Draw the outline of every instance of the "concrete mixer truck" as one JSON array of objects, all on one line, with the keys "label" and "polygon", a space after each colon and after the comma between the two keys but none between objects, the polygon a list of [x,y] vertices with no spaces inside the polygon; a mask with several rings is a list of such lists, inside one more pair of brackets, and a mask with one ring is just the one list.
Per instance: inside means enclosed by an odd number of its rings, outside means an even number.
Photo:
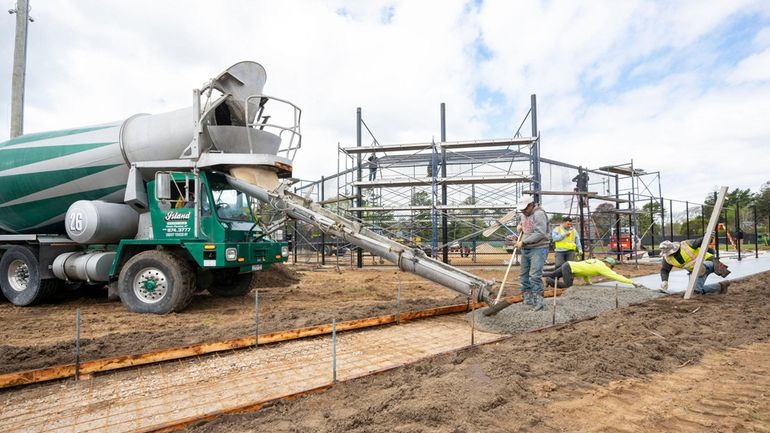
[{"label": "concrete mixer truck", "polygon": [[[224,173],[273,189],[281,178],[291,177],[293,156],[301,144],[300,109],[292,103],[262,94],[267,72],[256,62],[239,62],[192,92],[192,107],[158,115],[138,114],[120,122],[82,128],[25,135],[0,143],[0,285],[4,297],[19,307],[38,303],[66,284],[95,284],[106,286],[111,297],[118,297],[130,311],[162,314],[185,309],[195,291],[206,290],[216,295],[235,296],[249,292],[252,272],[268,269],[270,265],[288,259],[287,244],[272,240],[256,218],[251,198],[231,186]],[[286,124],[274,120],[273,110],[284,110]]]}]

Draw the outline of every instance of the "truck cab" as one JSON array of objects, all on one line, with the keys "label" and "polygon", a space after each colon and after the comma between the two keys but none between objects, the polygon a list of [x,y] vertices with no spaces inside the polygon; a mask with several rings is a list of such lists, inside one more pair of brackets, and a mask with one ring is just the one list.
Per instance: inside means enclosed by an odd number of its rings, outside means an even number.
[{"label": "truck cab", "polygon": [[249,292],[253,272],[267,269],[274,263],[285,262],[288,257],[288,243],[268,240],[256,217],[255,203],[248,196],[230,187],[222,174],[205,171],[194,172],[169,171],[157,173],[154,180],[147,182],[149,211],[141,216],[137,239],[124,239],[119,242],[110,275],[111,284],[123,303],[132,311],[159,313],[179,310],[187,305],[192,292],[206,290],[216,295],[227,296],[239,296]]}]

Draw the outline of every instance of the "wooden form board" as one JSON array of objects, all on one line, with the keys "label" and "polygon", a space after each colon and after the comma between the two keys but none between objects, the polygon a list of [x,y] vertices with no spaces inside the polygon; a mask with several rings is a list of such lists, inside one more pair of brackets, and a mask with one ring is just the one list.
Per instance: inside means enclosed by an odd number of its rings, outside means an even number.
[{"label": "wooden form board", "polygon": [[726,195],[728,187],[722,186],[720,190],[711,215],[709,221],[706,232],[704,233],[703,240],[698,253],[693,271],[690,275],[686,291],[685,292],[684,299],[690,299],[694,290],[696,281],[698,277],[698,271],[703,264],[711,237],[716,227]]},{"label": "wooden form board", "polygon": [[[253,347],[256,339],[252,336],[148,352],[82,362],[79,366],[80,375],[86,375],[193,357],[220,352]],[[446,306],[369,318],[340,322],[336,324],[336,331],[341,332],[362,329],[451,314],[461,313],[486,306],[484,302]],[[0,374],[0,389],[5,388],[67,378],[75,376],[76,364],[65,364],[45,368]],[[312,337],[331,334],[332,324],[316,326],[275,332],[259,335],[259,345],[271,344]],[[509,304],[522,302],[521,294],[504,298]],[[544,297],[553,296],[553,290],[545,290]],[[555,296],[560,296],[564,291],[558,288]]]}]

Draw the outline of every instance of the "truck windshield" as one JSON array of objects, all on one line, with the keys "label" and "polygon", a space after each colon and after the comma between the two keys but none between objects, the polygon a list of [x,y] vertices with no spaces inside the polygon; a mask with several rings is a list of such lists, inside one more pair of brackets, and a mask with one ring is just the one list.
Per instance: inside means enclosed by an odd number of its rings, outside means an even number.
[{"label": "truck windshield", "polygon": [[252,214],[249,208],[250,204],[249,198],[244,194],[233,189],[225,187],[221,185],[213,185],[212,191],[216,212],[218,217],[223,220],[240,221],[252,221]]}]

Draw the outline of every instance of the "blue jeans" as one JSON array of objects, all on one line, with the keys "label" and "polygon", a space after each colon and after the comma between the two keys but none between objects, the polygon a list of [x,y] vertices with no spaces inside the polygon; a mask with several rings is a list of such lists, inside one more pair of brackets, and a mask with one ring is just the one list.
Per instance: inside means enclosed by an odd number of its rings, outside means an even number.
[{"label": "blue jeans", "polygon": [[547,247],[540,248],[522,249],[520,263],[520,275],[521,289],[522,293],[530,292],[542,296],[544,289],[542,279],[543,269],[548,251]]},{"label": "blue jeans", "polygon": [[695,288],[695,293],[702,294],[714,293],[720,290],[720,284],[712,284],[706,285],[705,282],[707,278],[714,270],[714,264],[711,260],[707,260],[703,262],[703,264],[706,270],[703,276],[696,279]]}]

